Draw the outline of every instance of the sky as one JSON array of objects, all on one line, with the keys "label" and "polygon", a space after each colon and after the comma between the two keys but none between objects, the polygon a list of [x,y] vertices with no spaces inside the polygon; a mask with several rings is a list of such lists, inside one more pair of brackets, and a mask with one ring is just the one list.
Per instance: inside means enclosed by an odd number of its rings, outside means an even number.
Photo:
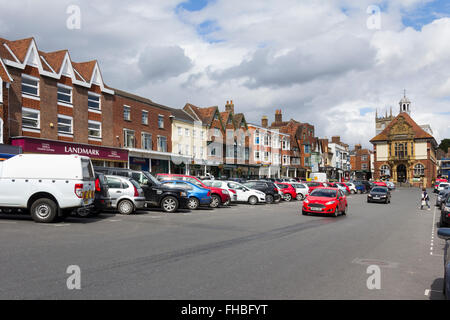
[{"label": "sky", "polygon": [[[282,109],[284,120],[294,119],[315,125],[315,135],[322,138],[340,135],[342,140],[351,145],[359,143],[371,148],[369,140],[375,136],[375,113],[383,114],[391,108],[396,116],[404,90],[412,103],[412,116],[418,124],[430,124],[437,142],[450,136],[450,20],[450,2],[442,0],[397,0],[393,1],[345,0],[167,0],[161,1],[145,0],[125,1],[39,0],[0,0],[0,37],[12,40],[34,36],[40,51],[68,49],[74,62],[98,59],[105,84],[134,93],[171,107],[181,108],[188,102],[201,107],[216,106],[223,110],[227,100],[233,100],[236,112],[244,112],[248,122],[259,124],[264,114],[273,122],[275,109]],[[79,28],[68,28],[66,23],[74,18],[70,5],[79,7]]]}]

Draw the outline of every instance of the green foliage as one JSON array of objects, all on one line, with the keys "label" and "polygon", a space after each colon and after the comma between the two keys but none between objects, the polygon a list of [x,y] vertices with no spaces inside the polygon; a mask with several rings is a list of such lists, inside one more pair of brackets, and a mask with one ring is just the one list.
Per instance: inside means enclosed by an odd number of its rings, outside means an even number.
[{"label": "green foliage", "polygon": [[439,147],[442,150],[447,153],[448,149],[449,147],[450,149],[450,139],[443,139],[440,144]]}]

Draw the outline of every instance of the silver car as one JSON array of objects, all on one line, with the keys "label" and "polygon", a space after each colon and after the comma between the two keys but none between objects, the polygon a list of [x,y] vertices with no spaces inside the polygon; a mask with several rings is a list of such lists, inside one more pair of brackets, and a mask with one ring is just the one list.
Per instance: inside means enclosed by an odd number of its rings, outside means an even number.
[{"label": "silver car", "polygon": [[136,181],[132,179],[127,177],[106,175],[105,177],[109,189],[108,191],[111,201],[110,209],[116,209],[121,214],[127,215],[134,213],[138,209],[144,208],[145,204],[145,200],[144,191]]}]

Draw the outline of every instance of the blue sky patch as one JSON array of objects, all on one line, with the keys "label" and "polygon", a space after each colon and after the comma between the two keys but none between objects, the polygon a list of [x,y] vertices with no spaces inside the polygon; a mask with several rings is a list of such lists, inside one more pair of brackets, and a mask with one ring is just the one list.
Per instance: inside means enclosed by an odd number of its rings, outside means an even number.
[{"label": "blue sky patch", "polygon": [[405,26],[415,28],[413,29],[420,30],[425,25],[430,23],[435,20],[444,17],[450,17],[450,2],[447,0],[436,0],[417,7],[416,9],[410,12],[405,12],[402,18],[402,22]]},{"label": "blue sky patch", "polygon": [[360,114],[361,116],[365,116],[366,114],[374,111],[374,109],[373,108],[365,107],[366,108],[361,108],[360,110]]},{"label": "blue sky patch", "polygon": [[206,7],[209,3],[215,1],[213,0],[190,0],[180,3],[177,7],[177,9],[183,9],[187,11],[199,11]]}]

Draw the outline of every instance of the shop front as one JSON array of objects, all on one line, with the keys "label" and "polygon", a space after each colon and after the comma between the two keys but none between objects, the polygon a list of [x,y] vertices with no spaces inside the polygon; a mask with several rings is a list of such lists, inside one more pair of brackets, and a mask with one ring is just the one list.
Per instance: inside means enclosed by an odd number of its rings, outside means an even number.
[{"label": "shop front", "polygon": [[12,139],[12,145],[21,148],[23,153],[57,154],[62,155],[66,155],[77,154],[77,155],[90,157],[94,166],[101,166],[127,168],[128,164],[128,150],[107,147],[90,145],[42,139],[26,137],[16,137]]},{"label": "shop front", "polygon": [[2,161],[10,158],[14,156],[22,153],[22,151],[21,147],[8,145],[2,144],[0,144],[0,161]]}]

